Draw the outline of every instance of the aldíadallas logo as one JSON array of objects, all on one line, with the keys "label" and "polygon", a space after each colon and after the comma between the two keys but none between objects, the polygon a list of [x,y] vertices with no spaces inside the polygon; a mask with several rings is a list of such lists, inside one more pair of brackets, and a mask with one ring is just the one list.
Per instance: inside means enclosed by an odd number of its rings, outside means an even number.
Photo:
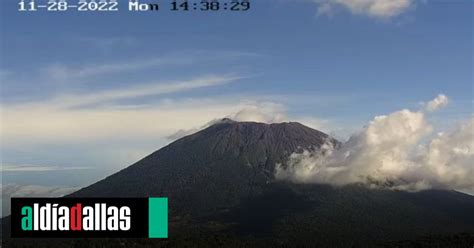
[{"label": "ald\u00edadallas logo", "polygon": [[11,220],[12,237],[17,238],[63,238],[86,237],[106,237],[163,238],[168,238],[168,198],[163,198],[11,198],[12,211]]}]

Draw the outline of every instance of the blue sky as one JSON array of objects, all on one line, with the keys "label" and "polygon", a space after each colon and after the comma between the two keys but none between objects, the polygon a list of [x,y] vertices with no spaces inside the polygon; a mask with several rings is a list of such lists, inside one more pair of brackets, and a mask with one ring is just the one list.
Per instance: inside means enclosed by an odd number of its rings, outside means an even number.
[{"label": "blue sky", "polygon": [[[3,183],[72,187],[84,186],[126,166],[171,141],[166,137],[180,130],[193,130],[216,118],[234,115],[242,109],[249,109],[251,119],[270,121],[295,120],[343,138],[361,127],[375,116],[405,108],[416,109],[440,93],[450,97],[450,104],[443,110],[429,117],[439,126],[448,127],[473,115],[473,2],[468,0],[450,1],[397,0],[388,5],[383,0],[293,1],[253,1],[249,12],[175,13],[163,9],[158,13],[131,13],[125,10],[126,2],[121,0],[122,10],[117,13],[18,13],[16,0],[1,1],[1,103],[3,112],[2,147]],[[167,1],[161,1],[165,9]]]}]

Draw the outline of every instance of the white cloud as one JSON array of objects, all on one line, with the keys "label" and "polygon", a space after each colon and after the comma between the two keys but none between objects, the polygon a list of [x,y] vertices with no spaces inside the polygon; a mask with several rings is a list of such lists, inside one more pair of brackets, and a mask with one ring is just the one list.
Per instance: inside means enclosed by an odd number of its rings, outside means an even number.
[{"label": "white cloud", "polygon": [[375,117],[361,132],[352,136],[350,140],[337,149],[328,142],[320,151],[308,151],[298,154],[293,154],[290,158],[288,168],[281,164],[277,168],[277,178],[307,183],[324,183],[336,185],[342,185],[354,183],[363,183],[375,187],[386,187],[403,190],[421,190],[431,188],[443,188],[461,190],[474,190],[474,122],[473,117],[454,131],[439,135],[426,143],[422,141],[427,139],[432,130],[431,126],[426,120],[424,112],[413,112],[409,110],[401,110],[386,116]]},{"label": "white cloud", "polygon": [[425,109],[430,112],[436,111],[437,110],[446,106],[449,102],[448,98],[445,95],[441,94],[434,99],[430,101],[425,105]]},{"label": "white cloud", "polygon": [[415,4],[415,0],[314,0],[318,5],[318,15],[325,15],[332,14],[334,8],[338,7],[342,7],[347,9],[354,14],[359,15],[366,15],[371,17],[380,18],[389,18],[400,15],[406,11]]},{"label": "white cloud", "polygon": [[248,121],[266,123],[275,123],[282,122],[287,120],[286,111],[282,105],[270,102],[260,103],[246,106],[233,115],[228,116],[226,117],[236,121],[244,122]]}]

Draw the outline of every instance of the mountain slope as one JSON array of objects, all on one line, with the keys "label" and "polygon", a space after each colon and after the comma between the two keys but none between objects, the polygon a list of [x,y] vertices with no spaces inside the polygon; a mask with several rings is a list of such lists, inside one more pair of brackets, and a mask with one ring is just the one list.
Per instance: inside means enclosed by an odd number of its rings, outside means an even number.
[{"label": "mountain slope", "polygon": [[170,198],[170,210],[180,214],[205,215],[214,211],[234,206],[244,199],[260,194],[267,184],[274,180],[275,163],[284,163],[289,155],[295,151],[309,148],[318,149],[325,141],[338,142],[323,133],[309,128],[297,123],[268,124],[248,122],[235,122],[225,118],[223,121],[197,133],[183,138],[157,151],[131,166],[99,182],[70,195],[73,196],[115,196],[119,197],[148,196],[166,196]]}]

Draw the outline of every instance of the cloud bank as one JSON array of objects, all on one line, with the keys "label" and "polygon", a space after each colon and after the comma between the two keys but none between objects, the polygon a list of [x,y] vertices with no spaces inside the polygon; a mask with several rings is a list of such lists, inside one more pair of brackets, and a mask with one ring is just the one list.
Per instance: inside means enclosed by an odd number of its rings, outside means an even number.
[{"label": "cloud bank", "polygon": [[379,18],[389,18],[397,16],[403,13],[415,4],[415,0],[314,0],[318,5],[318,15],[328,15],[332,14],[335,8],[341,7],[347,9],[352,13],[356,15],[365,15],[370,17]]},{"label": "cloud bank", "polygon": [[[433,128],[426,120],[426,113],[422,111],[412,111],[405,109],[383,116],[377,116],[359,133],[354,135],[337,150],[329,141],[318,151],[307,151],[297,154],[292,154],[287,166],[277,165],[276,172],[276,178],[303,183],[320,183],[336,185],[343,185],[357,183],[365,184],[371,187],[382,187],[401,190],[416,191],[427,189],[453,189],[471,191],[474,187],[474,117],[469,119],[455,130],[447,133],[440,133],[430,139]],[[427,104],[427,110],[432,111],[447,103],[447,97],[441,95]]]}]

